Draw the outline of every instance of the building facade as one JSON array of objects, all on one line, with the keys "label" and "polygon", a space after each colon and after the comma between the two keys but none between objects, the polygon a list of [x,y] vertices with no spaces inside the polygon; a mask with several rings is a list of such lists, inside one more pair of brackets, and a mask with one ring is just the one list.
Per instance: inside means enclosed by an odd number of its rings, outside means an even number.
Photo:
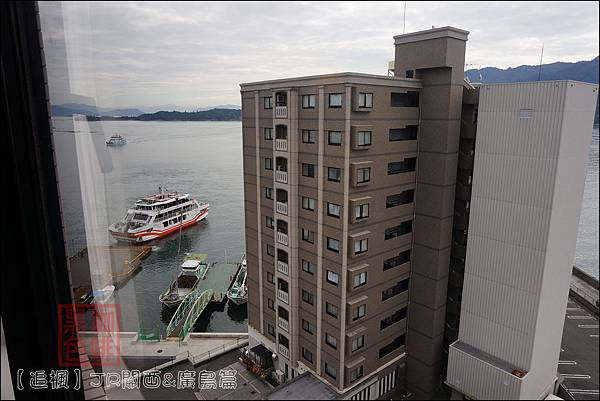
[{"label": "building facade", "polygon": [[[480,103],[481,88],[475,88],[464,80],[464,60],[468,32],[450,26],[395,37],[394,76],[343,73],[241,84],[249,328],[250,350],[258,346],[267,348],[281,383],[308,372],[333,388],[341,399],[375,399],[391,395],[392,390],[407,390],[418,398],[429,398],[447,390],[444,381],[456,390],[454,366],[447,358],[463,329],[463,299],[469,291],[466,278],[468,254],[481,246],[473,241],[468,243],[474,179],[477,132],[481,131]],[[552,110],[535,115],[542,119],[555,118]],[[580,200],[568,218],[579,210]],[[487,172],[502,176],[502,170]],[[574,96],[581,102],[590,100]]]}]

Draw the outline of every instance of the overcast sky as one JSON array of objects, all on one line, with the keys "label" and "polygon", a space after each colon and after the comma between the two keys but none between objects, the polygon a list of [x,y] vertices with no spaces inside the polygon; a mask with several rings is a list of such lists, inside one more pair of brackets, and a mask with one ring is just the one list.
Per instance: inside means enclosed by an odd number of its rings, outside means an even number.
[{"label": "overcast sky", "polygon": [[[347,71],[386,74],[388,61],[393,60],[393,36],[403,32],[404,2],[358,3],[263,2],[195,3],[134,3],[80,3],[40,2],[40,9],[52,104],[82,100],[106,107],[180,105],[190,108],[226,104],[239,104],[239,83],[295,76]],[[466,57],[467,68],[494,66],[503,68],[539,62],[541,47],[544,43],[544,62],[591,60],[599,54],[599,2],[469,2],[457,3],[408,1],[406,7],[406,32],[450,25],[470,31]]]}]

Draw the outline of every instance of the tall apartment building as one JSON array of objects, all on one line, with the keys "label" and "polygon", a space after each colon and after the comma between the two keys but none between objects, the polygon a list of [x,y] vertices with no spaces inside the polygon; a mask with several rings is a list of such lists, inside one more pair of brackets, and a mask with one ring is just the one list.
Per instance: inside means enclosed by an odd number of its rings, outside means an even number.
[{"label": "tall apartment building", "polygon": [[[248,268],[250,352],[273,363],[283,382],[307,371],[335,390],[338,398],[377,399],[398,388],[407,388],[419,398],[431,397],[441,390],[446,376],[448,351],[458,338],[461,309],[467,250],[475,252],[477,243],[467,248],[475,153],[480,90],[464,81],[464,57],[468,32],[448,27],[395,36],[394,77],[352,73],[342,73],[241,84],[242,108],[246,242]],[[554,111],[535,114],[545,119]],[[500,169],[487,173],[501,175]]]}]

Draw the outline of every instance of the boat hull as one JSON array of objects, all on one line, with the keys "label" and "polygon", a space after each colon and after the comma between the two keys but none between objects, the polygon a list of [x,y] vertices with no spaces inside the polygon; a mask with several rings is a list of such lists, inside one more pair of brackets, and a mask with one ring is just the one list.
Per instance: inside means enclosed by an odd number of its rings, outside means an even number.
[{"label": "boat hull", "polygon": [[145,231],[130,233],[122,232],[110,229],[108,230],[114,239],[120,242],[133,243],[141,243],[153,240],[178,232],[182,229],[188,228],[205,219],[207,216],[209,209],[207,208],[202,210],[193,218],[181,224],[175,225],[164,230],[157,229],[154,227]]},{"label": "boat hull", "polygon": [[240,306],[246,303],[247,303],[247,298],[240,298],[228,296],[229,300],[235,304],[235,305]]}]

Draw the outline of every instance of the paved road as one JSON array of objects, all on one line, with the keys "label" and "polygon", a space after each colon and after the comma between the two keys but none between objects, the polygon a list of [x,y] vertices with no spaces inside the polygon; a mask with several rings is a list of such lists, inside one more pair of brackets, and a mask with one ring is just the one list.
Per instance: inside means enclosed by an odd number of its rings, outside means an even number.
[{"label": "paved road", "polygon": [[599,400],[599,320],[570,298],[567,308],[558,370],[564,380],[563,385],[573,400]]}]

